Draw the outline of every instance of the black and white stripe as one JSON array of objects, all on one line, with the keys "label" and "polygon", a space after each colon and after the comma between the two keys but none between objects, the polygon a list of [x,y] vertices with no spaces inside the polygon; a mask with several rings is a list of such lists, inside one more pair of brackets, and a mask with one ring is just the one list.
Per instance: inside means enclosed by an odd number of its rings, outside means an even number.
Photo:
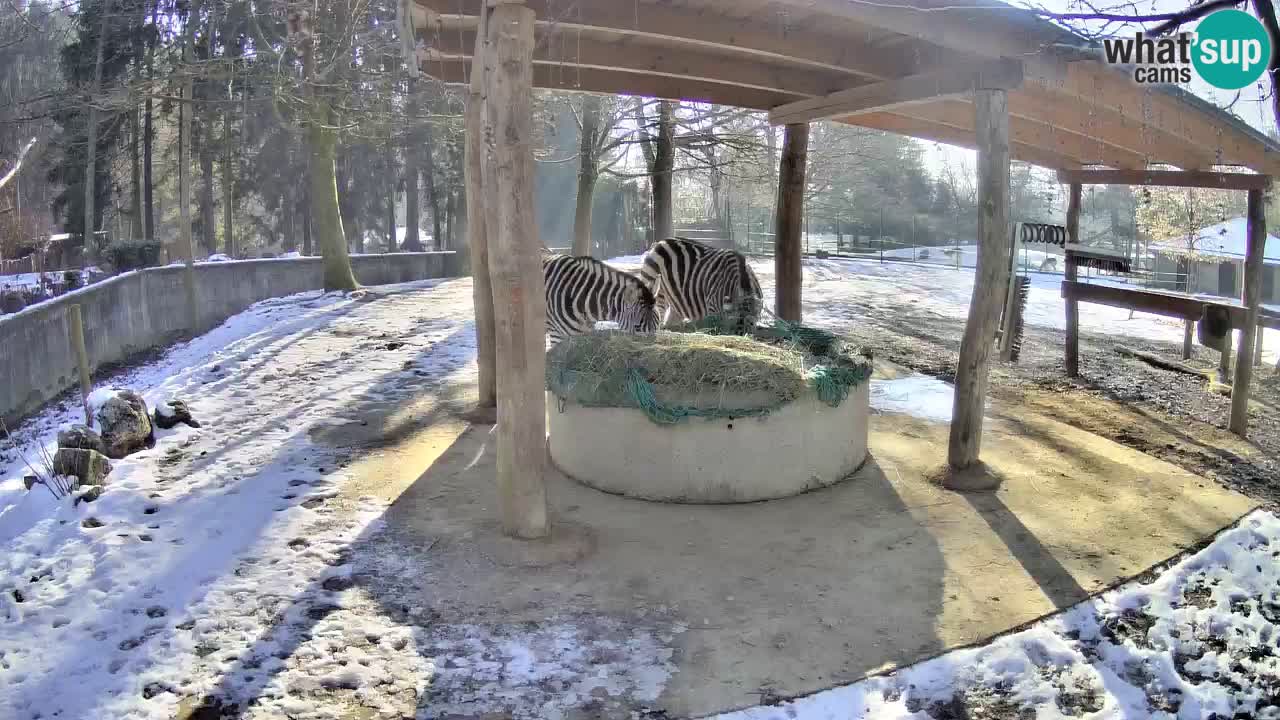
[{"label": "black and white stripe", "polygon": [[656,331],[658,319],[654,296],[639,278],[590,257],[544,255],[542,259],[547,309],[547,330],[553,344],[568,336],[590,332],[598,321],[614,321],[623,332],[652,333]]},{"label": "black and white stripe", "polygon": [[658,241],[644,257],[641,277],[655,296],[658,314],[664,324],[672,320],[697,321],[709,315],[725,312],[737,315],[740,321],[739,332],[745,332],[757,323],[763,302],[763,295],[760,285],[745,256],[734,250],[716,248],[687,238],[676,237]]}]

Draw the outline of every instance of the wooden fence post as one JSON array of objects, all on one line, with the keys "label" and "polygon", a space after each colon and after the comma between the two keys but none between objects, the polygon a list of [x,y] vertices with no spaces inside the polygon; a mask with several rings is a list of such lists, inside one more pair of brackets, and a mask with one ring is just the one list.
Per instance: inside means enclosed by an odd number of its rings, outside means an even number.
[{"label": "wooden fence post", "polygon": [[778,178],[775,226],[776,241],[775,254],[775,303],[777,315],[784,320],[799,323],[802,319],[802,286],[803,282],[801,234],[804,203],[804,195],[809,127],[807,123],[786,125]]},{"label": "wooden fence post", "polygon": [[493,64],[485,104],[485,142],[491,158],[484,174],[484,199],[495,207],[484,230],[493,244],[489,259],[495,313],[497,416],[497,482],[503,529],[510,536],[526,539],[542,538],[549,533],[544,476],[547,463],[545,387],[545,303],[541,250],[534,213],[532,137],[532,62],[535,13],[519,4],[502,3],[493,8],[488,27]]},{"label": "wooden fence post", "polygon": [[[1066,312],[1065,366],[1067,377],[1072,378],[1079,376],[1079,320],[1078,301],[1073,297],[1067,299],[1065,304]],[[1079,228],[1082,203],[1082,184],[1072,182],[1069,187],[1069,198],[1066,225],[1069,244],[1079,244]],[[1065,281],[1074,283],[1077,279],[1077,264],[1074,255],[1067,253],[1065,257]]]},{"label": "wooden fence post", "polygon": [[1008,273],[1010,182],[1009,118],[1006,91],[998,89],[980,89],[975,92],[975,124],[977,140],[978,198],[978,231],[979,249],[974,277],[974,287],[965,329],[960,348],[947,462],[954,469],[961,470],[975,464],[979,458],[983,417],[991,351],[998,322],[1005,279]]},{"label": "wooden fence post", "polygon": [[[1253,367],[1255,336],[1259,331],[1258,325],[1264,248],[1266,241],[1266,223],[1262,189],[1248,190],[1247,219],[1247,235],[1248,241],[1244,272],[1242,299],[1246,314],[1240,334],[1232,393],[1232,404],[1229,430],[1242,437],[1247,436],[1248,416],[1248,406]],[[1223,346],[1224,356],[1230,352],[1229,335]]]},{"label": "wooden fence post", "polygon": [[475,41],[465,115],[464,180],[466,187],[466,215],[470,271],[472,276],[477,352],[479,398],[471,419],[481,423],[495,423],[496,393],[494,302],[490,277],[489,246],[486,219],[483,168],[485,154],[483,117],[486,87],[486,71],[489,57],[487,35],[489,10],[482,3],[480,22]]}]

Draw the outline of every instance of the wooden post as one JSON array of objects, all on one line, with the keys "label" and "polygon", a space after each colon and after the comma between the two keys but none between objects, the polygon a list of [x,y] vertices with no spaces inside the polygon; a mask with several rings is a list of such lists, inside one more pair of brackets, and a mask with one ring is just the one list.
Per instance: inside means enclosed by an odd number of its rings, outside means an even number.
[{"label": "wooden post", "polygon": [[478,365],[478,404],[472,415],[476,422],[495,422],[494,410],[496,406],[494,303],[491,283],[483,179],[483,166],[485,157],[483,117],[489,52],[487,38],[488,10],[482,3],[479,30],[476,36],[465,115],[464,179],[466,187],[466,203],[469,261],[472,278]]},{"label": "wooden post", "polygon": [[91,392],[91,377],[83,331],[83,324],[80,304],[73,304],[68,307],[68,324],[69,340],[77,362],[81,387],[82,402],[86,420],[86,426],[93,428],[93,420],[88,398]]},{"label": "wooden post", "polygon": [[1192,357],[1194,331],[1195,321],[1188,318],[1184,323],[1184,334],[1182,352],[1182,360],[1188,360]]},{"label": "wooden post", "polygon": [[1263,362],[1265,330],[1260,324],[1256,330],[1256,338],[1254,359],[1253,363],[1255,367],[1261,366]]},{"label": "wooden post", "polygon": [[[1255,343],[1255,335],[1259,332],[1258,321],[1261,292],[1261,275],[1266,237],[1266,222],[1262,189],[1248,190],[1247,215],[1247,233],[1248,241],[1244,271],[1242,300],[1246,313],[1246,318],[1240,334],[1232,393],[1232,404],[1229,430],[1242,437],[1246,436],[1248,423],[1248,405],[1253,367],[1252,359]],[[1229,351],[1229,344],[1224,342],[1224,354]]]},{"label": "wooden post", "polygon": [[486,151],[490,157],[485,168],[483,198],[497,210],[489,214],[485,230],[494,247],[489,259],[495,313],[497,416],[497,482],[503,531],[516,538],[531,539],[547,536],[548,528],[544,475],[547,462],[545,399],[545,301],[540,242],[534,213],[532,137],[532,57],[534,45],[534,11],[521,5],[502,3],[493,8],[488,30],[492,64],[484,106]]},{"label": "wooden post", "polygon": [[802,286],[803,282],[801,236],[809,128],[807,124],[788,124],[785,128],[783,148],[779,168],[775,225],[776,243],[775,258],[775,303],[778,316],[784,320],[799,323],[802,318]]},{"label": "wooden post", "polygon": [[[1066,312],[1065,367],[1067,377],[1072,378],[1079,376],[1079,313],[1077,300],[1070,298],[1065,303]],[[1072,182],[1069,187],[1069,198],[1066,224],[1069,243],[1078,244],[1080,217],[1082,205],[1082,184]],[[1065,257],[1065,281],[1074,283],[1077,279],[1077,263],[1073,254],[1068,253]]]},{"label": "wooden post", "polygon": [[1232,331],[1228,331],[1222,342],[1220,350],[1219,380],[1224,383],[1230,382],[1232,351],[1231,346],[1233,338]]},{"label": "wooden post", "polygon": [[1006,90],[980,89],[975,92],[975,124],[977,140],[978,202],[978,231],[979,249],[974,277],[974,287],[964,334],[960,346],[948,455],[948,462],[953,469],[964,469],[976,463],[979,457],[990,356],[1008,270],[1010,182],[1009,120]]}]

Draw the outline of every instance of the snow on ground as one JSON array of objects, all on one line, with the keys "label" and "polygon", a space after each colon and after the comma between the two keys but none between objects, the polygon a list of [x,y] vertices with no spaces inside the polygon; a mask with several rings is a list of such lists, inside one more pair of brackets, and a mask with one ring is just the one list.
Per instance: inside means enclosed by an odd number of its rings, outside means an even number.
[{"label": "snow on ground", "polygon": [[[331,449],[312,442],[309,431],[341,421],[354,401],[400,401],[474,373],[469,283],[432,281],[371,302],[313,292],[259,303],[209,333],[116,381],[141,392],[151,407],[171,397],[184,398],[204,427],[157,431],[157,447],[114,462],[107,489],[97,501],[78,505],[22,485],[23,461],[12,454],[0,464],[0,717],[170,718],[181,698],[217,689],[232,697],[259,696],[263,716],[289,714],[311,688],[341,687],[383,698],[415,697],[428,674],[414,632],[360,606],[359,593],[351,589],[349,545],[375,526],[384,507],[372,500],[339,497],[347,476]],[[24,450],[34,460],[36,444],[52,445],[58,425],[78,420],[78,407],[53,408],[34,424],[39,437]],[[322,703],[307,716],[329,716]]]},{"label": "snow on ground", "polygon": [[946,423],[951,422],[953,410],[954,385],[930,376],[919,374],[910,374],[905,376],[891,379],[872,379],[870,391],[870,404],[873,409],[883,412],[904,413],[921,419]]},{"label": "snow on ground", "polygon": [[982,647],[955,651],[894,672],[785,703],[724,714],[717,720],[854,720],[859,718],[928,720],[933,717],[1033,717],[1042,720],[1086,716],[1099,720],[1127,718],[1280,718],[1280,659],[1277,655],[1280,616],[1280,518],[1258,510],[1221,535],[1205,549],[1177,563],[1148,584],[1137,580]]}]

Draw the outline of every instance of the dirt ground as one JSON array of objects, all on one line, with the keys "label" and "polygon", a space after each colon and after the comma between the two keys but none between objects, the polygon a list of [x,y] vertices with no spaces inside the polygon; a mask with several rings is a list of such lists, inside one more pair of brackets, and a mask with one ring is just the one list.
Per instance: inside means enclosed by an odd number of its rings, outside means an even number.
[{"label": "dirt ground", "polygon": [[[1172,361],[1180,359],[1181,345],[1082,333],[1080,340],[1080,377],[1070,381],[1064,374],[1064,332],[1038,327],[1028,328],[1018,364],[994,363],[991,376],[989,396],[1008,405],[1024,404],[1070,424],[1168,462],[1250,496],[1269,508],[1280,508],[1280,377],[1270,365],[1255,367],[1248,441],[1226,431],[1231,399],[1210,391],[1204,379],[1156,367],[1114,351],[1118,345],[1152,352]],[[840,330],[884,359],[953,382],[963,322],[901,308],[885,309],[882,318]],[[1217,368],[1218,352],[1196,345],[1190,364],[1207,369]],[[915,316],[905,323],[903,313]]]}]

